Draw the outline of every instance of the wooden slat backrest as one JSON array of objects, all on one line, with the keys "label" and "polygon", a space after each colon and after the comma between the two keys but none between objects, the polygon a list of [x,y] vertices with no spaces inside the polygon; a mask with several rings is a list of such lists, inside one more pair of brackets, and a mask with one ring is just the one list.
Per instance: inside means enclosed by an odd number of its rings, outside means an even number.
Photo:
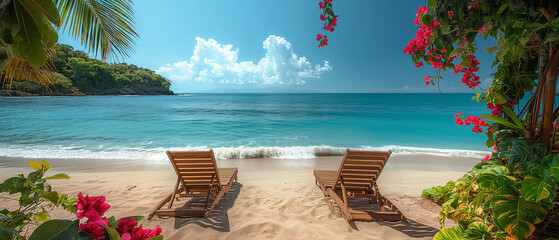
[{"label": "wooden slat backrest", "polygon": [[380,151],[356,151],[347,149],[345,153],[337,175],[333,189],[337,189],[341,187],[341,180],[343,179],[345,188],[350,191],[360,191],[372,188],[372,183],[377,180],[387,161],[391,154],[391,151],[384,152]]},{"label": "wooden slat backrest", "polygon": [[213,181],[218,187],[220,184],[219,175],[213,150],[207,151],[168,151],[166,152],[178,177],[181,179],[183,186],[207,186],[211,183],[213,175]]}]

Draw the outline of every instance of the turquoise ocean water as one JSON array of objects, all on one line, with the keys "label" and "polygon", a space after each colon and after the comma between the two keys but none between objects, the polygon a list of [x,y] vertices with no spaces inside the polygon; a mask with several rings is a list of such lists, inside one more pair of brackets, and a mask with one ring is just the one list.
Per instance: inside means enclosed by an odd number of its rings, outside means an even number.
[{"label": "turquoise ocean water", "polygon": [[143,159],[157,161],[165,160],[164,150],[189,150],[213,148],[218,158],[248,158],[263,157],[286,158],[311,158],[317,156],[341,155],[346,148],[373,150],[391,149],[395,154],[428,154],[450,156],[468,156],[483,157],[489,150],[484,146],[485,135],[471,133],[471,127],[454,125],[454,114],[460,112],[471,115],[488,112],[483,105],[471,100],[472,94],[373,94],[192,94],[169,96],[111,96],[0,98],[0,157],[51,158]]}]

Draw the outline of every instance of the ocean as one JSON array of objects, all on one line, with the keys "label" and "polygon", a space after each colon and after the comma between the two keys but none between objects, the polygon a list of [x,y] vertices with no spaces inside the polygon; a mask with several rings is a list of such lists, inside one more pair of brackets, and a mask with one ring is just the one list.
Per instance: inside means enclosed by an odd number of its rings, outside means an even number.
[{"label": "ocean", "polygon": [[442,156],[468,156],[481,158],[491,150],[485,147],[485,135],[473,133],[470,126],[459,126],[454,123],[454,115],[460,111],[469,116],[488,112],[484,105],[472,100],[473,94],[375,94],[189,94],[169,96],[104,96],[0,98],[0,156],[32,158],[141,159],[152,161],[166,161],[165,150],[195,150],[213,148],[217,158],[294,158],[298,159],[342,155],[346,148],[368,150],[392,150],[394,154],[428,154]]}]

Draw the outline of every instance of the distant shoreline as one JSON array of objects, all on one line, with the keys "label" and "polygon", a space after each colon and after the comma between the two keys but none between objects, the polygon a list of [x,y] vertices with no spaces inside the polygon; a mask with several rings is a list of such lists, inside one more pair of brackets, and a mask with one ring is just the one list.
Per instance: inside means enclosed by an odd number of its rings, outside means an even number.
[{"label": "distant shoreline", "polygon": [[63,96],[73,97],[92,96],[162,96],[183,95],[181,94],[176,94],[172,92],[167,94],[158,93],[150,94],[96,94],[92,95],[84,94],[62,94],[56,95],[58,94],[48,95],[43,95],[25,92],[21,91],[13,90],[0,90],[0,97],[11,97],[9,98],[17,97],[23,97],[21,98],[30,97],[42,97]]}]

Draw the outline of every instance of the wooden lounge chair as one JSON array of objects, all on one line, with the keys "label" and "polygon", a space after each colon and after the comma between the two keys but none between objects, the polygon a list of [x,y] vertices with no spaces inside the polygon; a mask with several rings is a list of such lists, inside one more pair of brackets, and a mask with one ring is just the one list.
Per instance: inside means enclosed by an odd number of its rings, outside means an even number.
[{"label": "wooden lounge chair", "polygon": [[[168,151],[166,152],[178,177],[174,190],[155,207],[148,217],[150,220],[154,215],[161,216],[208,216],[219,201],[222,196],[228,192],[234,180],[237,181],[237,168],[217,168],[215,157],[212,150],[207,151]],[[185,206],[178,209],[171,209],[176,198],[178,202],[180,198],[190,198]],[[169,203],[167,209],[161,209],[166,203]]]},{"label": "wooden lounge chair", "polygon": [[[369,151],[355,151],[347,149],[344,155],[342,162],[338,171],[322,170],[312,170],[315,177],[315,183],[319,185],[325,196],[331,197],[340,208],[347,221],[360,220],[400,220],[407,223],[407,220],[397,207],[379,193],[378,187],[376,182],[392,151],[385,152]],[[380,211],[373,211],[374,204],[380,205]]]}]

